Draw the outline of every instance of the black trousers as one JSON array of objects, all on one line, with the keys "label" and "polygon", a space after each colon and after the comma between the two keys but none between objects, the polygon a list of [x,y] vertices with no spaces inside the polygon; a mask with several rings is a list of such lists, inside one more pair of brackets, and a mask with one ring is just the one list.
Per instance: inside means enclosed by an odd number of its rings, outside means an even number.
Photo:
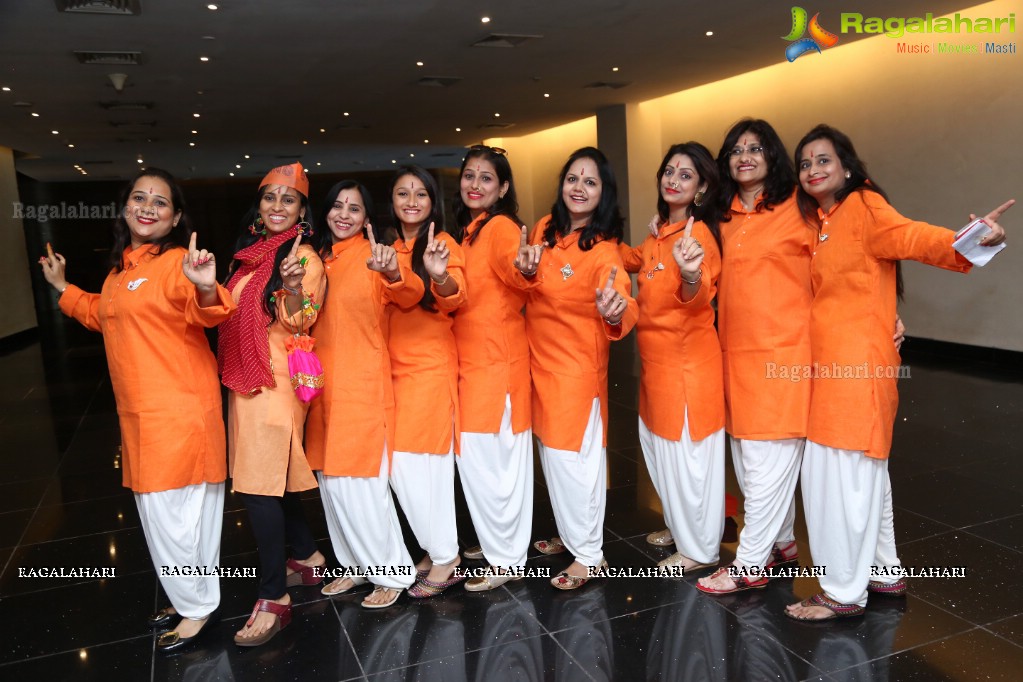
[{"label": "black trousers", "polygon": [[256,539],[260,565],[259,599],[272,599],[282,598],[286,591],[286,545],[290,545],[294,558],[306,560],[318,549],[307,523],[298,493],[287,492],[281,497],[240,493],[248,513],[253,533]]}]

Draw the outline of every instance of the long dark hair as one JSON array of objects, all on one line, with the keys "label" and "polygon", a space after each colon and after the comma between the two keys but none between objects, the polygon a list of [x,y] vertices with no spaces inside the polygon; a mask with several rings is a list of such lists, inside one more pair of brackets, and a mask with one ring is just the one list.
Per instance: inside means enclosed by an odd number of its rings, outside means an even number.
[{"label": "long dark hair", "polygon": [[157,246],[157,256],[169,249],[178,246],[187,247],[193,230],[182,191],[176,180],[168,171],[159,168],[151,167],[139,171],[122,190],[119,199],[120,210],[112,229],[114,239],[109,256],[109,264],[117,273],[123,270],[123,252],[131,243],[131,233],[125,217],[128,202],[136,182],[143,177],[152,177],[160,179],[167,183],[171,191],[171,209],[181,215],[177,223],[168,234],[149,243]]},{"label": "long dark hair", "polygon": [[[276,307],[271,301],[274,292],[280,290],[283,286],[283,280],[280,274],[280,264],[289,253],[293,245],[293,240],[287,240],[276,250],[271,276],[263,292],[262,303],[264,309],[269,315],[272,323],[277,320]],[[249,228],[254,224],[259,215],[259,209],[262,198],[270,185],[264,185],[259,188],[253,203],[242,218],[240,232],[234,247],[235,253],[259,241],[264,236],[257,234],[252,234]],[[310,225],[314,238],[316,234],[314,218],[308,197],[296,190],[300,199],[300,213],[299,222],[304,221]],[[224,281],[226,283],[241,264],[239,260],[232,260]]]},{"label": "long dark hair", "polygon": [[600,240],[612,240],[620,242],[623,238],[624,222],[618,204],[616,179],[609,161],[599,149],[592,147],[585,147],[574,151],[562,168],[559,177],[557,196],[551,210],[551,215],[543,234],[543,240],[550,247],[554,246],[558,236],[566,236],[571,233],[571,215],[564,201],[562,189],[569,170],[576,161],[585,158],[594,161],[602,184],[600,201],[588,224],[582,228],[578,247],[585,252]]},{"label": "long dark hair", "polygon": [[385,230],[373,221],[374,207],[372,199],[367,188],[356,180],[342,180],[331,187],[325,196],[319,217],[319,224],[322,228],[316,232],[309,243],[314,247],[323,259],[330,255],[334,241],[334,237],[327,220],[327,217],[332,210],[341,191],[353,189],[360,193],[365,218],[372,226],[374,238],[377,242],[382,242]]},{"label": "long dark hair", "polygon": [[[495,148],[483,145],[477,145],[470,148],[461,165],[459,173],[460,181],[470,160],[481,159],[492,164],[496,173],[498,185],[508,184],[508,188],[503,197],[499,197],[495,203],[486,209],[486,218],[469,239],[470,244],[474,243],[481,233],[485,225],[494,217],[502,215],[507,216],[517,224],[522,224],[517,215],[518,207],[517,197],[511,168],[505,153],[495,150]],[[454,235],[460,243],[464,238],[466,227],[473,221],[470,211],[462,201],[460,187],[451,203],[456,222],[457,231]]]},{"label": "long dark hair", "polygon": [[697,220],[703,221],[708,227],[720,247],[721,243],[718,223],[717,196],[720,180],[718,168],[710,151],[703,144],[693,141],[671,145],[656,172],[657,188],[657,213],[663,221],[668,221],[670,209],[660,192],[661,181],[671,158],[677,155],[687,155],[693,162],[701,182],[706,183],[707,187],[700,205],[690,204],[686,212]]},{"label": "long dark hair", "polygon": [[733,125],[727,134],[718,154],[717,160],[720,176],[719,206],[721,223],[731,221],[730,209],[734,198],[738,192],[738,185],[731,175],[729,163],[731,152],[736,146],[742,134],[749,132],[759,136],[768,172],[761,198],[757,203],[756,210],[768,210],[790,198],[796,184],[796,176],[794,167],[777,133],[771,125],[762,119],[744,118]]},{"label": "long dark hair", "polygon": [[[855,191],[870,191],[876,193],[889,202],[888,196],[880,186],[870,177],[865,164],[859,157],[850,138],[839,130],[825,124],[818,124],[801,139],[795,148],[794,159],[795,166],[799,168],[803,149],[806,145],[818,140],[827,140],[831,142],[844,170],[850,174],[843,185],[835,194],[835,201],[839,203]],[[816,199],[806,193],[800,182],[796,195],[800,213],[806,222],[819,227],[820,223],[817,211],[819,205]],[[901,262],[896,261],[896,292],[899,300],[904,299],[904,283],[902,275]]]},{"label": "long dark hair", "polygon": [[391,215],[396,233],[403,236],[401,220],[394,209],[393,193],[398,181],[404,176],[411,175],[423,183],[431,202],[430,215],[420,224],[412,251],[411,263],[413,271],[420,277],[424,284],[425,292],[419,303],[421,308],[435,313],[435,297],[430,287],[431,281],[423,262],[423,258],[427,244],[427,236],[430,223],[434,223],[435,236],[444,231],[444,224],[442,206],[438,200],[439,189],[436,181],[430,173],[422,167],[413,165],[399,167],[392,179],[389,196],[392,196]]}]

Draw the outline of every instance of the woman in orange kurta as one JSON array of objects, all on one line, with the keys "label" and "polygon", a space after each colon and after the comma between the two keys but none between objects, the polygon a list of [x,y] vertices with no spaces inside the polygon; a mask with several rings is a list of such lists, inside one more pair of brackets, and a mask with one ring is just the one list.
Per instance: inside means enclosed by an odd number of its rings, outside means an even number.
[{"label": "woman in orange kurta", "polygon": [[161,582],[174,608],[157,613],[149,620],[154,627],[170,621],[174,611],[183,617],[174,631],[162,634],[155,646],[162,651],[176,651],[196,641],[216,613],[221,599],[217,575],[168,576],[160,568],[218,567],[225,478],[225,443],[216,362],[202,330],[224,321],[236,308],[229,294],[216,283],[213,254],[197,250],[180,189],[171,174],[153,167],[141,171],[125,189],[121,202],[124,207],[114,226],[115,242],[111,255],[111,269],[100,294],[90,294],[66,282],[64,258],[51,251],[40,260],[45,278],[60,292],[60,310],[103,336],[122,435],[123,484],[133,490],[150,552]]},{"label": "woman in orange kurta", "polygon": [[[521,257],[515,262],[525,276],[537,279],[537,286],[530,291],[526,317],[533,385],[532,419],[561,542],[576,560],[551,581],[553,586],[564,591],[580,587],[606,564],[602,552],[606,486],[607,375],[610,342],[625,337],[637,321],[638,311],[617,247],[623,232],[614,173],[605,155],[596,148],[588,147],[573,152],[559,174],[559,194],[550,214],[536,223],[531,241],[542,252],[538,260]],[[539,542],[539,547],[552,546],[553,542]]]},{"label": "woman in orange kurta", "polygon": [[[233,489],[240,494],[248,511],[260,558],[260,595],[250,619],[234,638],[241,647],[263,644],[291,621],[291,602],[286,586],[321,582],[314,569],[326,565],[307,526],[297,493],[317,487],[306,457],[302,443],[307,406],[298,399],[291,384],[285,339],[314,324],[325,284],[322,262],[312,247],[300,241],[311,230],[307,178],[300,163],[274,168],[263,180],[254,203],[243,223],[248,226],[239,238],[227,285],[240,311],[220,330],[218,358],[223,382],[229,389],[229,451]],[[295,558],[286,558],[285,543],[291,546]]]},{"label": "woman in orange kurta", "polygon": [[523,312],[528,289],[534,286],[515,268],[515,261],[527,235],[516,214],[518,208],[510,164],[503,150],[479,144],[469,149],[460,169],[460,190],[453,205],[462,233],[461,243],[465,256],[465,278],[472,295],[455,316],[453,329],[458,350],[460,419],[461,425],[459,472],[464,494],[480,544],[463,552],[467,558],[486,558],[493,570],[490,575],[473,577],[465,584],[468,591],[487,591],[515,578],[511,570],[524,568],[529,544],[532,515],[533,467],[530,403],[529,356]]},{"label": "woman in orange kurta", "polygon": [[398,169],[391,187],[392,215],[398,235],[394,245],[400,263],[414,272],[424,285],[424,294],[415,305],[403,309],[389,308],[389,347],[396,406],[396,429],[390,481],[418,542],[427,553],[417,565],[420,576],[407,593],[416,598],[433,597],[466,577],[455,570],[459,563],[454,501],[454,460],[458,445],[458,358],[452,327],[452,314],[467,300],[462,249],[443,229],[443,218],[436,181],[426,170],[414,165]]},{"label": "woman in orange kurta", "polygon": [[[639,405],[639,433],[644,457],[678,551],[658,564],[690,570],[717,562],[724,521],[724,401],[720,345],[714,325],[715,315],[712,305],[721,264],[712,209],[718,175],[714,159],[706,148],[694,142],[670,146],[657,172],[659,230],[636,247],[619,246],[627,271],[639,274],[637,341],[642,364]],[[708,216],[711,223],[694,222],[696,217]]]},{"label": "woman in orange kurta", "polygon": [[[885,194],[871,181],[848,136],[826,125],[818,125],[799,142],[795,155],[799,168],[799,203],[807,220],[817,224],[819,236],[812,264],[813,298],[810,333],[814,374],[801,482],[808,533],[815,562],[828,570],[819,578],[822,592],[800,603],[788,606],[786,614],[799,620],[822,620],[863,614],[872,567],[898,568],[893,534],[882,531],[882,518],[890,509],[891,491],[887,476],[887,462],[898,399],[896,384],[900,359],[890,340],[890,324],[896,309],[896,261],[907,259],[966,273],[972,265],[951,247],[955,235],[949,230],[902,217],[887,201]],[[1011,205],[1011,201],[984,217],[991,230],[981,243],[994,246],[1004,240],[1004,231],[997,223],[998,216]]]},{"label": "woman in orange kurta", "polygon": [[[414,570],[404,542],[388,484],[389,454],[394,442],[395,413],[386,328],[388,306],[414,306],[424,293],[423,283],[407,266],[401,267],[393,248],[378,242],[370,220],[374,209],[367,189],[357,182],[349,180],[335,184],[327,194],[319,233],[313,238],[323,259],[328,282],[326,302],[313,329],[325,375],[324,394],[311,405],[306,425],[305,447],[309,464],[317,473],[331,541],[338,561],[347,569],[367,569],[372,566],[389,566],[392,574],[367,576],[377,589],[364,602],[369,609],[384,606],[414,580]],[[339,577],[321,590],[328,596],[339,595],[366,581],[365,576]]]}]

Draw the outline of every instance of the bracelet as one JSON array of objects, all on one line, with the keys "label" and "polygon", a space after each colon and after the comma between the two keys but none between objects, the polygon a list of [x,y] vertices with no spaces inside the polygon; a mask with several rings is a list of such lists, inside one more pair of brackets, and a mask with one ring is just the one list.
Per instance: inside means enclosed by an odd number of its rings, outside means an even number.
[{"label": "bracelet", "polygon": [[67,289],[70,285],[71,284],[67,284],[64,288],[60,289],[59,294],[60,295],[62,295]]},{"label": "bracelet", "polygon": [[431,276],[431,280],[435,286],[443,286],[447,283],[450,278],[450,273],[445,270],[445,276],[443,280],[439,282]]},{"label": "bracelet", "polygon": [[536,275],[537,271],[537,269],[533,269],[532,271],[526,271],[520,270],[520,273],[525,277],[532,277]]},{"label": "bracelet", "polygon": [[699,284],[702,278],[702,269],[698,272],[698,277],[693,281],[686,280],[684,276],[680,272],[680,276],[683,282],[690,285],[694,285]]},{"label": "bracelet", "polygon": [[301,289],[295,289],[291,288],[286,285],[282,285],[282,289],[289,294],[293,296],[297,296],[301,295]]}]

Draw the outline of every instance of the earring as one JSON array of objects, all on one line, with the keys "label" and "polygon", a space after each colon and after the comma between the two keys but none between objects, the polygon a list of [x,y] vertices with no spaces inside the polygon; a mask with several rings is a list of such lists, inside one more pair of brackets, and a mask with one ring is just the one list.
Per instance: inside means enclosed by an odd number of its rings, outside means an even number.
[{"label": "earring", "polygon": [[265,225],[261,217],[257,215],[256,220],[247,228],[253,236],[265,236],[266,232]]},{"label": "earring", "polygon": [[296,232],[304,237],[312,236],[313,230],[311,224],[303,220],[295,225]]},{"label": "earring", "polygon": [[845,176],[846,179],[850,179],[851,177],[851,173],[850,171],[846,171]]},{"label": "earring", "polygon": [[702,206],[705,195],[704,191],[697,191],[694,196],[693,204],[697,206]]}]

